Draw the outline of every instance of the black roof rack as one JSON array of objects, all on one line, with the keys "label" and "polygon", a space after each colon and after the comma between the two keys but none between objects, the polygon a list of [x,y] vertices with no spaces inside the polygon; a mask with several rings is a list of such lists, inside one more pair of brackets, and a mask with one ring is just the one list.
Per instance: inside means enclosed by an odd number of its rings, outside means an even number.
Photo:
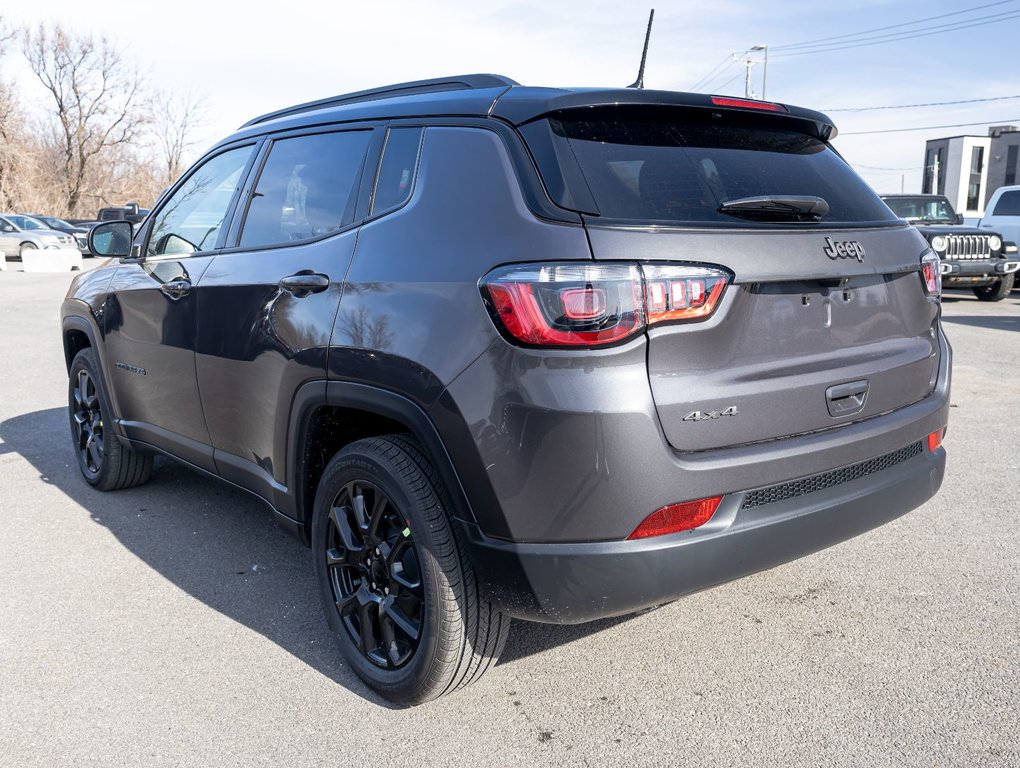
[{"label": "black roof rack", "polygon": [[410,95],[446,91],[515,86],[520,84],[505,76],[489,74],[469,74],[402,83],[330,97],[289,107],[262,115],[242,124],[241,129],[271,120],[300,113],[344,104]]}]

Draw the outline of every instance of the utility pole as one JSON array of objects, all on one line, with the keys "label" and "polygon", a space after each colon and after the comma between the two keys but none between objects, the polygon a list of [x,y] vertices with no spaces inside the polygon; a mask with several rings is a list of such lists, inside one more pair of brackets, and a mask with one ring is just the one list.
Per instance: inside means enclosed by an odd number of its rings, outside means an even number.
[{"label": "utility pole", "polygon": [[761,98],[764,100],[766,98],[767,78],[768,50],[768,44],[759,44],[752,47],[749,51],[763,51],[764,53],[763,69],[762,92]]},{"label": "utility pole", "polygon": [[[745,67],[745,90],[744,94],[745,98],[753,98],[753,90],[751,86],[751,70],[755,62],[748,51],[743,55],[742,60]],[[737,60],[737,54],[734,54],[734,60]]]}]

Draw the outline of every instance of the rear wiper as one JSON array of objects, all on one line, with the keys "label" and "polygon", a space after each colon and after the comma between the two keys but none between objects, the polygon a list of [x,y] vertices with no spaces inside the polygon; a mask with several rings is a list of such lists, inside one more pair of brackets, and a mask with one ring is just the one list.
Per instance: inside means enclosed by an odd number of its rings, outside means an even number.
[{"label": "rear wiper", "polygon": [[722,203],[718,211],[725,214],[765,220],[787,220],[791,218],[805,222],[817,222],[829,212],[829,205],[823,198],[813,196],[773,195],[771,196],[756,196],[729,200]]}]

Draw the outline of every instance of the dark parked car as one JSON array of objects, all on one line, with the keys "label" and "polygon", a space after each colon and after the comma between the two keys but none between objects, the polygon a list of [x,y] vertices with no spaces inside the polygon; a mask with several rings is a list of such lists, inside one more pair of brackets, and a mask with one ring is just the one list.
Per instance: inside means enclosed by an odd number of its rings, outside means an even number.
[{"label": "dark parked car", "polygon": [[901,218],[915,225],[939,257],[943,283],[947,287],[970,287],[979,300],[999,301],[1008,296],[1014,285],[1014,274],[1020,267],[1015,243],[1005,243],[1000,233],[963,225],[961,216],[955,212],[949,200],[943,195],[883,195],[882,200]]},{"label": "dark parked car", "polygon": [[938,262],[917,230],[896,218],[828,144],[836,130],[823,114],[790,106],[698,94],[624,89],[524,88],[501,76],[478,75],[400,85],[303,104],[255,119],[215,146],[161,198],[136,234],[128,222],[100,223],[89,236],[96,253],[119,258],[76,279],[62,307],[72,441],[84,480],[104,491],[135,486],[149,477],[153,452],[164,453],[254,494],[310,546],[326,614],[350,666],[374,689],[394,701],[423,702],[474,681],[499,657],[511,618],[574,624],[652,607],[835,544],[904,514],[936,494],[943,477],[951,359],[940,321]]},{"label": "dark parked car", "polygon": [[150,209],[140,207],[138,203],[134,202],[128,202],[122,207],[104,207],[99,210],[96,217],[97,221],[108,221],[125,220],[135,224],[139,223],[149,214]]},{"label": "dark parked car", "polygon": [[38,214],[26,214],[29,216],[41,222],[50,229],[56,231],[71,235],[74,239],[75,243],[84,258],[93,255],[88,251],[87,238],[89,227],[79,226],[57,217]]}]

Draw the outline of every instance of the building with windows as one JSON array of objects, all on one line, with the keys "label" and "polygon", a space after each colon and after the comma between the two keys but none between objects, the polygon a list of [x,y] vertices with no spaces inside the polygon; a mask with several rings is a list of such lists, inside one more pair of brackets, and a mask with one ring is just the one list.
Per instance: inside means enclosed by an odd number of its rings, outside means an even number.
[{"label": "building with windows", "polygon": [[1011,125],[990,127],[987,136],[967,135],[934,139],[926,142],[922,189],[924,194],[942,194],[949,198],[956,211],[967,217],[980,217],[984,215],[985,206],[997,187],[1018,183],[1018,153],[1020,149],[1020,128]]}]

